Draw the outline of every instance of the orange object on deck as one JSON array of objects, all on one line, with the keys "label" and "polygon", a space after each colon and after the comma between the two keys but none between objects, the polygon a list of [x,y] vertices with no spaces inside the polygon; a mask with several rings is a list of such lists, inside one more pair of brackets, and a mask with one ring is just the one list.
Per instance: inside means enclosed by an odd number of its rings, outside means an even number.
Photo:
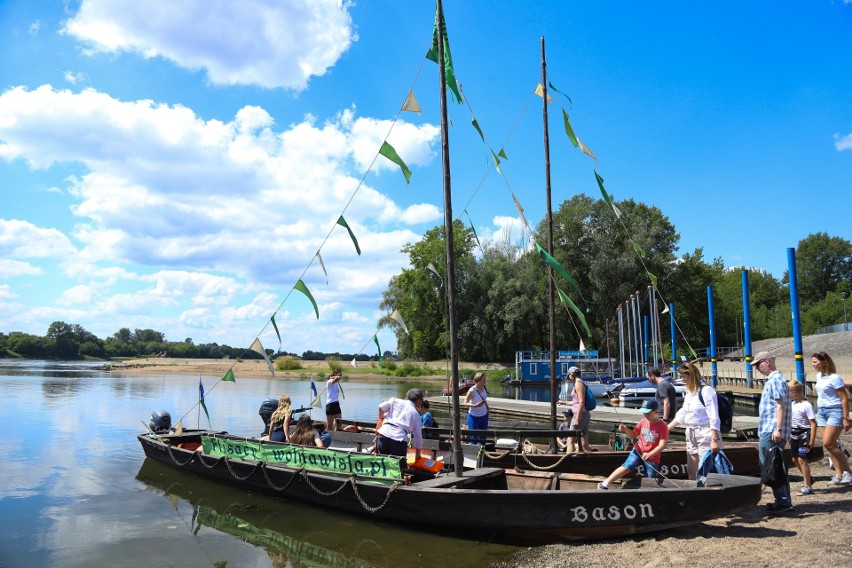
[{"label": "orange object on deck", "polygon": [[409,467],[437,474],[443,469],[443,462],[434,460],[430,458],[422,457],[415,461],[409,460]]}]

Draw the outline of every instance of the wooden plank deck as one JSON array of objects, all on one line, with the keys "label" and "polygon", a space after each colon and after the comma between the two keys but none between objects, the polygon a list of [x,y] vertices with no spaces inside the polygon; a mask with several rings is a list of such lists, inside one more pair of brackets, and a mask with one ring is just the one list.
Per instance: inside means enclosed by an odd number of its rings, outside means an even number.
[{"label": "wooden plank deck", "polygon": [[[488,396],[489,413],[502,419],[518,420],[534,422],[550,422],[550,402],[528,401]],[[609,406],[599,403],[597,407],[591,411],[591,427],[596,430],[610,430],[623,422],[629,425],[634,425],[643,417],[640,409],[635,409]],[[752,439],[756,434],[758,423],[758,418],[753,416],[741,416],[734,414],[734,431],[722,435],[724,439],[733,440],[747,438],[736,430],[745,431]],[[450,398],[444,396],[428,397],[430,405],[448,412],[451,411]],[[674,431],[680,436],[684,435],[684,427],[678,426]],[[558,406],[558,422],[562,422],[561,410]]]}]

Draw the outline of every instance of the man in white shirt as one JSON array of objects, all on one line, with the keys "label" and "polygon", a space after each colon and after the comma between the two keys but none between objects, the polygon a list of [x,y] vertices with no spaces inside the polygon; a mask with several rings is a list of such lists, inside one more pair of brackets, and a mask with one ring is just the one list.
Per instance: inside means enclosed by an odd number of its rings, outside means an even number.
[{"label": "man in white shirt", "polygon": [[423,445],[421,416],[418,411],[424,399],[423,393],[418,389],[412,389],[407,392],[406,399],[391,398],[382,402],[378,407],[378,414],[381,425],[378,431],[377,442],[377,454],[406,457],[407,453],[409,436],[411,436],[415,450],[415,460],[420,459]]}]

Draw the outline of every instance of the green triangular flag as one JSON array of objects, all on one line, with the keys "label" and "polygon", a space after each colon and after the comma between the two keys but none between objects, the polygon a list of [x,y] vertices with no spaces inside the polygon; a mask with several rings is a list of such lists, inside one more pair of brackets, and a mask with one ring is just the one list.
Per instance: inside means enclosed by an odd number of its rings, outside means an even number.
[{"label": "green triangular flag", "polygon": [[644,250],[637,244],[633,241],[633,247],[635,251],[642,259],[646,258],[646,254]]},{"label": "green triangular flag", "polygon": [[648,273],[648,274],[652,282],[653,286],[655,290],[658,288],[658,281],[657,277],[653,274],[649,272]]},{"label": "green triangular flag", "polygon": [[278,351],[280,352],[282,344],[281,337],[278,327],[275,320],[274,314],[273,314],[270,319],[271,322],[274,329],[279,340],[279,349]]},{"label": "green triangular flag", "polygon": [[484,250],[483,249],[477,234],[471,218],[467,210],[465,209],[464,213],[466,214],[470,222],[471,229],[474,235],[477,245],[480,249],[480,250]]},{"label": "green triangular flag", "polygon": [[563,118],[565,131],[575,148],[580,146],[579,145],[577,138],[569,121],[569,117],[567,113],[563,107]]},{"label": "green triangular flag", "polygon": [[587,336],[591,337],[591,333],[587,323],[584,315],[581,311],[565,292],[560,289],[562,288],[556,287],[561,300],[572,309],[580,320],[587,334]]},{"label": "green triangular flag", "polygon": [[377,346],[378,352],[379,366],[381,369],[382,363],[382,353],[380,345],[376,335],[374,334],[373,338],[372,338],[375,343]]},{"label": "green triangular flag", "polygon": [[438,43],[438,22],[440,18],[443,35],[442,40],[443,44],[444,70],[445,79],[447,87],[451,90],[456,100],[460,105],[463,101],[454,73],[447,32],[446,24],[442,10],[436,11],[436,17],[433,32],[432,47],[427,53],[426,58],[439,64]]},{"label": "green triangular flag", "polygon": [[399,156],[394,148],[389,143],[385,141],[382,146],[379,152],[380,154],[396,164],[400,167],[405,177],[407,184],[410,184],[410,178],[412,173],[403,160]]},{"label": "green triangular flag", "polygon": [[309,299],[313,306],[316,314],[317,319],[319,319],[319,315],[318,308],[316,302],[304,282],[300,279],[293,288],[298,290],[304,294]]},{"label": "green triangular flag", "polygon": [[602,194],[604,200],[612,207],[614,207],[613,203],[611,199],[604,186],[604,181],[602,177],[595,171],[594,172],[597,183]]},{"label": "green triangular flag", "polygon": [[507,156],[504,150],[504,149],[500,148],[502,149],[498,152],[498,156],[506,160],[508,160]]},{"label": "green triangular flag", "polygon": [[485,139],[484,134],[481,129],[476,118],[474,116],[471,121],[473,126],[476,129],[480,136],[483,141],[485,143]]},{"label": "green triangular flag", "polygon": [[503,173],[500,167],[500,159],[499,159],[497,154],[495,154],[493,150],[490,150],[492,155],[495,166],[495,169],[501,174]]},{"label": "green triangular flag", "polygon": [[343,226],[348,231],[352,241],[355,247],[359,256],[361,254],[361,250],[359,246],[358,242],[353,232],[347,223],[342,215],[338,218],[337,224]]},{"label": "green triangular flag", "polygon": [[536,242],[536,247],[544,260],[558,273],[567,281],[569,282],[576,291],[582,295],[578,284],[568,273],[562,265],[537,243]]},{"label": "green triangular flag", "polygon": [[221,380],[221,381],[226,382],[234,382],[235,384],[235,376],[232,369],[229,369],[225,374]]},{"label": "green triangular flag", "polygon": [[552,83],[548,81],[548,88],[564,96],[573,106],[573,102],[570,97],[569,97],[564,93],[557,89]]}]

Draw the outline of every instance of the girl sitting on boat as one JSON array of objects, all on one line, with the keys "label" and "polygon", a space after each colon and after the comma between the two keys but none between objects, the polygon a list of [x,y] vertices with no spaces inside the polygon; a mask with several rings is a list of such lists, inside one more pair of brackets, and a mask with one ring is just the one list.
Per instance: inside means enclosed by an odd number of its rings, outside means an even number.
[{"label": "girl sitting on boat", "polygon": [[279,396],[278,406],[271,416],[270,421],[270,429],[269,440],[278,442],[289,441],[289,434],[292,418],[292,411],[291,400],[285,393]]},{"label": "girl sitting on boat", "polygon": [[293,431],[290,435],[289,440],[290,444],[309,446],[313,445],[319,448],[325,448],[319,432],[314,427],[313,421],[308,413],[303,413],[299,418]]}]

